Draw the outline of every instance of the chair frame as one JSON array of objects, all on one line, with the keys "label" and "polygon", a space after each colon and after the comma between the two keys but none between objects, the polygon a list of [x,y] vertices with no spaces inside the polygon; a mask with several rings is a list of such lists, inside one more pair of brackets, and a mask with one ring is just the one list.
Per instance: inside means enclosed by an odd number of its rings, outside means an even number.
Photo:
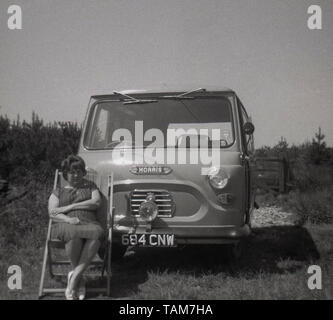
[{"label": "chair frame", "polygon": [[[52,255],[52,248],[65,248],[65,243],[60,240],[55,239],[51,239],[51,233],[53,222],[52,218],[49,218],[48,226],[43,259],[41,275],[38,296],[39,299],[47,294],[64,293],[67,288],[45,288],[44,285],[46,272],[46,268],[48,267],[51,278],[58,276],[65,276],[68,274],[62,273],[54,273],[52,266],[55,265],[70,265],[70,260],[53,260]],[[106,227],[107,231],[106,242],[106,248],[104,258],[102,262],[92,262],[91,264],[102,264],[102,269],[101,276],[104,277],[104,272],[106,268],[106,281],[107,283],[106,288],[87,288],[87,292],[102,293],[106,293],[109,297],[111,293],[111,262],[112,246],[113,216],[114,211],[113,202],[113,172],[108,176],[107,203],[107,222]],[[55,190],[57,186],[60,172],[57,168],[55,175],[53,189]]]}]

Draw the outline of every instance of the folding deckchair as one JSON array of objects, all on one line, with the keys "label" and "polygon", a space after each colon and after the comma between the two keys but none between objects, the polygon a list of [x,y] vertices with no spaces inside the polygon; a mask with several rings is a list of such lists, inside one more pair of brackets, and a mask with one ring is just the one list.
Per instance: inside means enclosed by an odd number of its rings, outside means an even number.
[{"label": "folding deckchair", "polygon": [[[97,261],[93,261],[91,265],[98,265],[102,266],[101,275],[103,278],[106,268],[106,288],[87,288],[87,292],[105,293],[110,296],[111,266],[113,218],[113,213],[114,209],[113,204],[113,172],[107,178],[107,195],[106,199],[107,203],[106,208],[106,233],[105,240],[106,238],[105,248],[106,248],[103,260]],[[51,278],[58,276],[67,276],[67,273],[61,272],[55,273],[52,266],[59,265],[71,265],[69,260],[55,260],[52,250],[56,248],[65,249],[65,243],[57,239],[51,239],[51,232],[54,221],[50,218],[48,223],[48,227],[44,253],[38,297],[39,299],[46,294],[55,293],[64,293],[66,288],[45,288],[44,286],[46,269],[48,267]],[[56,170],[53,189],[56,189],[60,182],[65,182],[60,171]],[[100,187],[102,186],[102,177],[98,177],[101,179],[97,184],[97,176],[95,175],[88,174],[85,178],[94,182]]]}]

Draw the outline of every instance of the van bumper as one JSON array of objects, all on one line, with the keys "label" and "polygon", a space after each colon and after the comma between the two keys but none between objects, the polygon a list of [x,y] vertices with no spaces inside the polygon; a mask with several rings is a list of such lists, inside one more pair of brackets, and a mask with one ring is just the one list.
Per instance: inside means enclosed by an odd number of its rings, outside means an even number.
[{"label": "van bumper", "polygon": [[239,242],[237,241],[248,236],[251,234],[251,230],[250,225],[246,224],[242,226],[187,226],[156,228],[152,228],[151,230],[147,230],[146,226],[130,227],[115,225],[113,229],[114,231],[114,242],[120,242],[121,234],[131,233],[144,234],[142,233],[163,234],[174,234],[177,244],[218,244]]}]

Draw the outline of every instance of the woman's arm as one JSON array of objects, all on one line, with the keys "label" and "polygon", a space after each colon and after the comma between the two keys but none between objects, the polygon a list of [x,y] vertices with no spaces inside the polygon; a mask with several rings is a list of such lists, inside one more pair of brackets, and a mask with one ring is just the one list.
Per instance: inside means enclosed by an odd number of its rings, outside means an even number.
[{"label": "woman's arm", "polygon": [[65,215],[65,213],[69,212],[71,210],[71,206],[69,205],[70,206],[59,207],[59,201],[58,197],[53,194],[51,194],[50,198],[49,196],[48,207],[49,217],[53,220],[57,222],[64,222],[72,224],[76,224],[80,222],[78,218],[72,218]]},{"label": "woman's arm", "polygon": [[92,191],[92,194],[91,199],[80,202],[74,203],[68,206],[71,209],[68,211],[80,209],[85,210],[90,210],[94,211],[94,210],[98,209],[101,203],[101,197],[99,192],[96,188],[96,190]]}]

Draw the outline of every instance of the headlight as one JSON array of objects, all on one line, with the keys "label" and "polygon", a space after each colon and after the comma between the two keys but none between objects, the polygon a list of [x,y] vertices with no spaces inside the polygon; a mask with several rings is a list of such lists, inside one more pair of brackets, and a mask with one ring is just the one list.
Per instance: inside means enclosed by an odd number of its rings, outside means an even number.
[{"label": "headlight", "polygon": [[229,179],[227,173],[222,169],[219,170],[215,167],[213,167],[208,174],[209,181],[212,187],[218,189],[223,189],[227,184]]},{"label": "headlight", "polygon": [[158,214],[158,207],[156,203],[154,201],[155,199],[153,195],[149,194],[148,195],[145,201],[141,203],[140,207],[139,208],[139,215],[145,220],[149,222],[153,221],[157,216]]}]

